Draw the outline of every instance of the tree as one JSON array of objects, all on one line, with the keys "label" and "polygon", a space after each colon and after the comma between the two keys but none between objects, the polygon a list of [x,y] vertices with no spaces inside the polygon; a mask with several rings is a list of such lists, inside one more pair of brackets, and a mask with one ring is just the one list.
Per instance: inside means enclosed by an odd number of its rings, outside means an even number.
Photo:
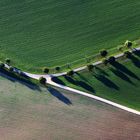
[{"label": "tree", "polygon": [[93,70],[94,66],[92,65],[87,65],[88,70],[91,71]]},{"label": "tree", "polygon": [[85,57],[86,63],[90,63],[91,59],[86,56]]},{"label": "tree", "polygon": [[56,71],[60,71],[60,67],[58,65],[55,69]]},{"label": "tree", "polygon": [[67,63],[67,68],[70,69],[71,67],[70,63]]},{"label": "tree", "polygon": [[125,43],[125,45],[127,48],[131,48],[133,44],[131,41],[127,40]]},{"label": "tree", "polygon": [[118,49],[118,50],[122,52],[123,50],[123,46],[119,46]]},{"label": "tree", "polygon": [[43,70],[44,73],[49,73],[49,68],[45,67]]},{"label": "tree", "polygon": [[113,63],[117,60],[116,59],[114,56],[110,56],[108,59],[108,62],[112,64]]},{"label": "tree", "polygon": [[67,73],[68,76],[73,76],[74,75],[74,71],[72,70],[68,72]]},{"label": "tree", "polygon": [[8,58],[5,59],[6,64],[10,64],[11,62],[12,61]]},{"label": "tree", "polygon": [[46,83],[46,78],[42,77],[40,77],[39,80],[40,84],[41,84],[45,85]]},{"label": "tree", "polygon": [[106,57],[108,53],[107,50],[102,50],[101,49],[100,54],[102,57]]}]

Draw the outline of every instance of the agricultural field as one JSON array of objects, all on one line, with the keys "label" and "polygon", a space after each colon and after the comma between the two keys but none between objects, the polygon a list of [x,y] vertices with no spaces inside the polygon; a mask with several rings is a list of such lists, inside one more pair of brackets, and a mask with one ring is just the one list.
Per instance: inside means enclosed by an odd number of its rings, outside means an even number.
[{"label": "agricultural field", "polygon": [[87,70],[80,72],[76,73],[73,77],[63,76],[58,78],[54,78],[53,80],[58,83],[75,88],[80,90],[85,91],[90,93],[112,101],[123,105],[140,111],[140,53],[137,53],[137,55],[133,55],[132,59],[128,60],[120,60],[112,65],[105,66],[99,67],[100,66],[95,67],[91,73]]},{"label": "agricultural field", "polygon": [[[116,61],[106,66],[102,64],[94,68],[90,71],[87,69],[70,75],[69,73],[75,68],[91,64],[91,62],[88,62],[91,57],[94,62],[101,58],[99,51],[104,49],[109,56],[114,55],[127,50],[131,50],[136,47],[140,47],[140,0],[61,0],[0,0],[0,140],[80,140],[96,140],[100,139],[107,140],[140,140],[140,116],[117,108],[107,104],[82,96],[78,95],[74,92],[67,91],[53,87],[52,81],[70,87],[104,98],[136,110],[140,112],[140,51],[136,51],[128,58],[121,57]],[[43,68],[46,68],[47,74],[50,69],[50,73],[69,71],[66,75],[57,77],[50,75],[41,75]],[[126,40],[130,40],[130,46],[119,50]],[[56,68],[60,69],[58,72]]]},{"label": "agricultural field", "polygon": [[75,140],[79,139],[82,140],[88,139],[89,140],[98,139],[102,139],[106,140],[111,139],[116,139],[139,140],[140,135],[140,130],[139,126],[140,122],[140,117],[136,115],[127,112],[99,102],[94,100],[64,91],[59,90],[51,87],[47,89],[43,88],[38,89],[32,88],[32,89],[12,79],[7,78],[0,74],[0,136],[0,140],[44,140],[48,139]]},{"label": "agricultural field", "polygon": [[13,65],[24,70],[32,72],[41,72],[42,67],[52,67],[59,66],[79,60],[88,56],[96,54],[100,50],[104,48],[107,49],[111,49],[122,43],[127,39],[132,40],[137,39],[140,35],[140,9],[139,11],[140,4],[139,0],[81,0],[24,0],[25,1],[17,0],[0,0],[0,59],[3,60],[8,57],[13,61]]}]

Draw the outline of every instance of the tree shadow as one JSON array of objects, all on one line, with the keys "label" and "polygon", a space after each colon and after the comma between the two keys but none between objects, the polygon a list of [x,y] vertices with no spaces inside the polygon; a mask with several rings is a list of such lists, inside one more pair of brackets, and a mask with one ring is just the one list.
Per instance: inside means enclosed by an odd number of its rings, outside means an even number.
[{"label": "tree shadow", "polygon": [[119,70],[128,75],[138,80],[140,80],[138,76],[134,73],[131,71],[126,67],[118,62],[114,62],[114,63],[110,65],[114,66],[117,70]]},{"label": "tree shadow", "polygon": [[96,70],[102,75],[109,76],[109,74],[102,69],[98,67],[96,67]]},{"label": "tree shadow", "polygon": [[129,57],[129,58],[136,67],[140,68],[140,60],[136,57],[133,55]]},{"label": "tree shadow", "polygon": [[48,90],[51,94],[59,100],[68,105],[72,105],[72,102],[65,96],[57,90],[51,87],[49,87]]},{"label": "tree shadow", "polygon": [[[64,76],[67,81],[77,86],[79,86],[88,91],[94,93],[96,93],[93,87],[86,83],[87,82],[75,80],[74,79],[70,77],[65,75],[66,76]],[[83,80],[84,80],[84,79],[83,78]]]},{"label": "tree shadow", "polygon": [[16,74],[12,73],[9,72],[3,69],[0,69],[0,76],[1,76],[11,81],[12,82],[17,82],[24,85],[29,88],[33,90],[36,90],[41,91],[40,87],[36,84],[32,82],[28,76],[26,74],[26,78],[21,76],[17,76]]},{"label": "tree shadow", "polygon": [[64,75],[64,78],[69,82],[75,85],[78,85],[76,81],[72,78],[66,75]]},{"label": "tree shadow", "polygon": [[139,57],[140,57],[140,51],[136,49],[132,52]]},{"label": "tree shadow", "polygon": [[56,83],[63,85],[67,85],[59,78],[57,77],[52,77],[52,79],[51,80]]},{"label": "tree shadow", "polygon": [[76,76],[79,76],[79,78],[89,83],[89,81],[83,76],[81,76],[83,75],[77,72],[74,73],[78,75]]},{"label": "tree shadow", "polygon": [[95,93],[95,91],[93,87],[86,83],[82,81],[76,81],[78,85],[90,92]]},{"label": "tree shadow", "polygon": [[119,70],[111,68],[110,67],[110,71],[114,73],[114,74],[123,80],[133,85],[135,85],[130,79],[129,77]]},{"label": "tree shadow", "polygon": [[113,82],[109,79],[102,75],[94,75],[95,78],[101,82],[106,86],[113,89],[118,90],[119,90],[119,87]]}]

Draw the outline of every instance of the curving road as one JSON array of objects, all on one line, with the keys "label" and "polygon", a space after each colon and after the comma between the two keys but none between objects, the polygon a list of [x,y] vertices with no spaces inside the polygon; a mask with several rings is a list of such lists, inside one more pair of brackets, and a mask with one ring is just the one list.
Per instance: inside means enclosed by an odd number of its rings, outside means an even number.
[{"label": "curving road", "polygon": [[[75,94],[79,94],[85,96],[99,101],[121,109],[135,114],[140,115],[140,112],[138,111],[127,107],[113,102],[102,98],[94,95],[92,95],[88,93],[77,90],[63,85],[56,83],[52,81],[52,77],[56,77],[65,75],[66,73],[67,72],[55,74],[32,74],[27,72],[23,72],[25,75],[29,77],[34,79],[39,80],[40,77],[42,77],[46,78],[47,82],[47,84],[49,84],[56,87],[69,91]],[[86,66],[82,67],[81,67],[77,69],[74,69],[75,72],[81,71],[87,68],[86,67]],[[92,64],[95,66],[98,65],[102,63],[102,61],[99,61]],[[123,56],[124,54],[122,53],[120,54],[115,56],[115,58],[119,58]],[[21,72],[21,71],[15,68],[14,67],[14,71],[18,73]],[[5,64],[5,68],[6,66],[9,70],[10,66],[6,64]],[[140,47],[139,47],[137,48],[136,49],[136,50],[140,50]]]}]

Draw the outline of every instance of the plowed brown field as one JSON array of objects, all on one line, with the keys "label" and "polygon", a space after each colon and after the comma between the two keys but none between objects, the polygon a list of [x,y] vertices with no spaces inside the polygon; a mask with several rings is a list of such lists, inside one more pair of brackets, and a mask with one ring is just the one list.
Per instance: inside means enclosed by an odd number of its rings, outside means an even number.
[{"label": "plowed brown field", "polygon": [[44,89],[40,92],[36,90],[32,90],[16,82],[12,82],[1,77],[0,78],[0,140],[140,140],[140,116],[135,115],[113,107],[88,98],[76,95],[63,91],[56,89],[50,89],[49,90]]}]

